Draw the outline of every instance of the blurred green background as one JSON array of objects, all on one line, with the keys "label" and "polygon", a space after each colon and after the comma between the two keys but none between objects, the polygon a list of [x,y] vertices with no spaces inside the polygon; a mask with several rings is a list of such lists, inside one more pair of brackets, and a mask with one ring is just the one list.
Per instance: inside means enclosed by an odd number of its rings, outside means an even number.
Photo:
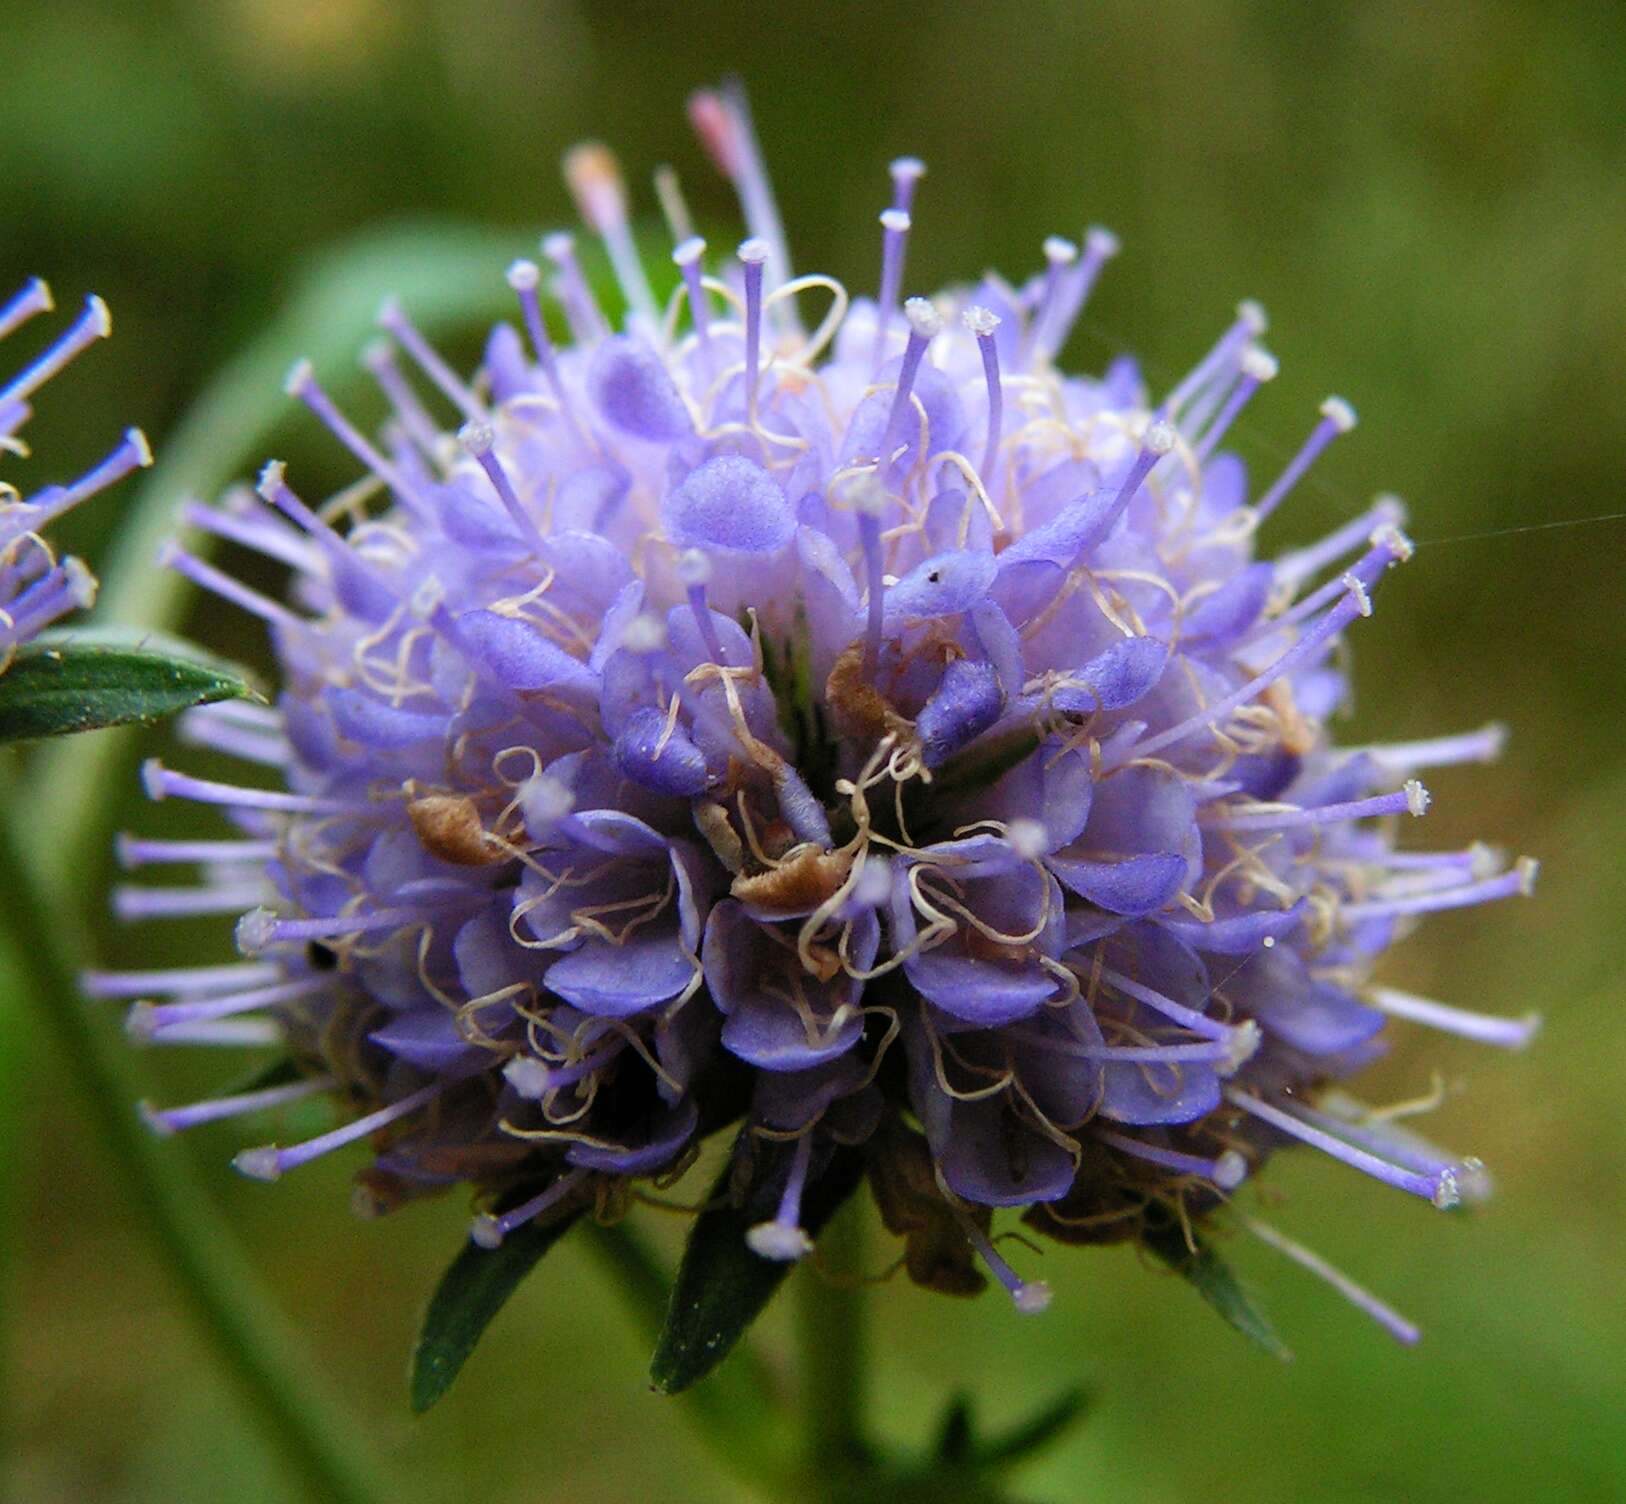
[{"label": "blurred green background", "polygon": [[[649,170],[672,161],[716,246],[736,237],[730,201],[685,129],[685,92],[734,68],[747,78],[798,264],[871,286],[890,156],[926,157],[908,280],[916,291],[984,268],[1031,269],[1042,235],[1101,221],[1126,242],[1069,353],[1090,369],[1129,346],[1164,385],[1204,349],[1242,294],[1266,303],[1283,374],[1238,428],[1239,448],[1267,468],[1295,447],[1328,389],[1350,397],[1363,417],[1271,526],[1267,546],[1303,541],[1356,512],[1378,488],[1407,496],[1420,549],[1357,637],[1359,712],[1344,738],[1421,735],[1506,719],[1514,736],[1503,764],[1436,777],[1431,845],[1484,836],[1546,859],[1537,901],[1439,918],[1393,958],[1388,980],[1475,1007],[1547,1015],[1537,1047],[1515,1059],[1412,1031],[1369,1085],[1375,1101],[1451,1088],[1428,1131],[1490,1163],[1500,1194],[1475,1218],[1446,1218],[1309,1156],[1277,1160],[1264,1191],[1276,1222],[1397,1302],[1427,1333],[1408,1353],[1262,1245],[1229,1249],[1299,1355],[1284,1368],[1250,1351],[1181,1285],[1123,1252],[1049,1252],[1052,1312],[1027,1322],[994,1297],[958,1306],[895,1282],[875,1291],[874,1429],[898,1441],[923,1442],[953,1388],[969,1388],[991,1422],[1014,1420],[1071,1382],[1099,1396],[1091,1419],[1019,1477],[1031,1496],[1057,1501],[1611,1500],[1626,1497],[1626,1243],[1622,875],[1626,782],[1621,706],[1625,521],[1545,527],[1621,511],[1626,416],[1626,7],[1540,3],[1059,3],[687,5],[346,0],[8,0],[0,30],[0,286],[47,274],[65,305],[98,290],[113,304],[118,333],[46,393],[30,436],[44,460],[6,473],[48,480],[98,456],[129,421],[165,442],[250,456],[182,418],[213,378],[286,311],[313,253],[361,231],[414,223],[457,264],[454,302],[502,311],[504,257],[570,216],[556,160],[581,135],[609,138],[650,211]],[[412,1500],[698,1502],[740,1497],[643,1377],[646,1350],[585,1250],[568,1242],[504,1313],[451,1398],[419,1422],[405,1413],[404,1368],[421,1303],[466,1227],[456,1196],[371,1225],[348,1218],[345,1164],[323,1162],[272,1190],[226,1170],[238,1137],[228,1126],[180,1141],[343,1404],[399,1466]],[[16,1496],[31,1503],[293,1499],[295,1486],[202,1343],[89,1130],[72,1072],[12,1005],[1,1045],[17,1130],[7,1248],[7,1462]],[[221,957],[226,935],[206,924],[123,934],[106,919],[99,874],[74,866],[105,960]],[[309,423],[267,434],[312,492],[349,477]],[[185,626],[211,645],[264,665],[254,632],[213,603],[193,602]],[[129,487],[74,516],[57,541],[106,559]],[[178,1100],[210,1083],[203,1065],[153,1051],[138,1061],[153,1095]],[[364,320],[394,271],[389,252],[364,263],[345,317]],[[143,805],[128,760],[114,760],[123,826],[177,828]],[[275,339],[253,381],[256,414],[282,420]],[[795,1381],[783,1311],[761,1333],[787,1386]],[[44,809],[37,839],[60,844],[75,812]],[[473,318],[445,343],[467,360],[479,349]],[[436,221],[496,228],[436,238]]]}]

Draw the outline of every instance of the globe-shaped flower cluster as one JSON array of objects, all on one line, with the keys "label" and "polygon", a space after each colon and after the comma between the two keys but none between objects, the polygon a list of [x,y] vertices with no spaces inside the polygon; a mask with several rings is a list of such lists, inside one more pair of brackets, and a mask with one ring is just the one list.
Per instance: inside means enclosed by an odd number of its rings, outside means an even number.
[{"label": "globe-shaped flower cluster", "polygon": [[[42,533],[53,520],[152,460],[142,432],[132,428],[107,458],[78,480],[66,485],[53,484],[25,497],[15,485],[0,480],[0,674],[12,665],[18,649],[65,616],[94,602],[96,582],[88,567],[76,557],[58,557]],[[33,415],[32,400],[41,388],[89,346],[112,332],[109,311],[100,298],[91,296],[80,316],[15,375],[0,379],[0,454],[26,455],[29,449],[17,435]],[[0,341],[55,306],[47,283],[36,277],[0,306]]]},{"label": "globe-shaped flower cluster", "polygon": [[996,1207],[1063,1242],[1108,1242],[1216,1210],[1275,1147],[1296,1139],[1442,1207],[1482,1190],[1483,1172],[1364,1112],[1334,1086],[1376,1057],[1391,1014],[1515,1046],[1531,1029],[1371,985],[1372,964],[1417,915],[1527,891],[1532,868],[1501,869],[1488,851],[1397,850],[1396,837],[1428,804],[1418,771],[1493,756],[1497,731],[1341,751],[1325,731],[1348,692],[1341,647],[1387,570],[1410,552],[1387,499],[1313,546],[1261,562],[1254,535],[1353,413],[1333,398],[1295,459],[1262,488],[1220,444],[1275,367],[1250,304],[1181,382],[1159,396],[1126,358],[1098,378],[1066,375],[1054,363],[1115,240],[1047,241],[1042,273],[899,302],[918,162],[894,163],[877,299],[853,299],[829,277],[793,275],[741,99],[707,92],[691,104],[702,140],[739,189],[751,238],[710,263],[670,179],[663,183],[681,279],[663,307],[645,279],[613,158],[594,145],[568,155],[565,172],[626,302],[619,324],[596,301],[567,235],[542,242],[568,342],[545,327],[538,264],[510,267],[521,326],[495,328],[473,381],[454,374],[393,303],[369,362],[394,411],[376,441],[353,426],[304,364],[287,384],[363,467],[359,483],[324,503],[301,498],[277,463],[248,497],[193,519],[294,569],[291,605],[274,602],[178,547],[171,565],[266,619],[284,680],[275,709],[228,704],[193,713],[192,737],[275,771],[278,789],[220,784],[150,764],[149,792],[220,804],[239,829],[223,843],[124,841],[127,863],[203,862],[201,888],[125,890],[127,913],[245,909],[236,964],[92,978],[102,993],[139,997],[131,1032],[154,1042],[287,1042],[298,1068],[247,1092],[148,1114],[166,1131],[326,1092],[348,1108],[345,1125],[302,1144],[246,1149],[237,1168],[270,1180],[346,1142],[371,1144],[356,1203],[373,1214],[465,1180],[478,1188],[477,1243],[589,1204],[611,1215],[633,1177],[676,1177],[708,1134],[740,1120],[731,1185],[759,1256],[793,1260],[811,1247],[801,1204],[836,1155],[859,1154],[915,1278],[951,1291],[980,1285],[973,1248],[1028,1310],[1048,1292],[1014,1275],[988,1239]]}]

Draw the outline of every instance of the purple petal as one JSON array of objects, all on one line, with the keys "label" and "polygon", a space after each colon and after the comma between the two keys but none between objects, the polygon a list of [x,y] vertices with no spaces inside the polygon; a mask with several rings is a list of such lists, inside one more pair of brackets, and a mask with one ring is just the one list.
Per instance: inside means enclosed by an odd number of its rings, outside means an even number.
[{"label": "purple petal", "polygon": [[612,335],[602,340],[594,353],[587,375],[588,392],[595,407],[613,426],[629,436],[654,442],[671,442],[688,436],[694,431],[690,415],[661,357],[646,344],[625,335]]}]

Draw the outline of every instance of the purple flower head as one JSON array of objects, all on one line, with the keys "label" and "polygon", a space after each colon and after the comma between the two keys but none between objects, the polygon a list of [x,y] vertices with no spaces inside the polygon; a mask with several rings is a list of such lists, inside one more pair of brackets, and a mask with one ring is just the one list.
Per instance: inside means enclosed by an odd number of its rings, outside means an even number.
[{"label": "purple flower head", "polygon": [[[471,381],[449,371],[394,304],[381,317],[393,343],[371,358],[395,413],[376,439],[355,429],[304,364],[287,385],[355,458],[373,500],[305,501],[273,463],[230,536],[296,568],[292,607],[256,594],[180,551],[174,565],[265,618],[284,674],[276,709],[227,704],[192,713],[192,737],[273,771],[274,792],[148,768],[150,792],[220,804],[239,830],[216,848],[127,841],[128,861],[202,860],[201,887],[125,890],[129,912],[200,912],[245,907],[236,966],[95,979],[102,992],[161,994],[132,1017],[141,1038],[205,1044],[286,1038],[303,1073],[265,1092],[153,1113],[169,1129],[323,1090],[347,1104],[347,1124],[308,1143],[246,1151],[238,1167],[271,1179],[342,1143],[371,1142],[358,1205],[375,1212],[462,1180],[479,1188],[478,1242],[613,1192],[626,1177],[678,1174],[703,1136],[743,1116],[733,1186],[756,1218],[749,1245],[769,1259],[806,1251],[800,1201],[838,1150],[863,1151],[888,1224],[911,1237],[910,1271],[948,1290],[974,1287],[973,1249],[1027,1310],[1045,1303],[988,1241],[991,1210],[1010,1207],[1063,1243],[1134,1238],[1152,1218],[1214,1213],[1275,1147],[1297,1140],[1441,1207],[1481,1189],[1479,1168],[1401,1132],[1334,1087],[1378,1055],[1393,1015],[1513,1047],[1531,1031],[1373,984],[1380,953],[1421,914],[1529,891],[1532,865],[1398,845],[1428,804],[1419,773],[1493,756],[1496,731],[1354,750],[1332,746],[1325,727],[1348,693],[1342,647],[1409,546],[1387,499],[1309,548],[1261,561],[1256,530],[1354,413],[1331,398],[1285,471],[1258,484],[1220,445],[1275,369],[1251,303],[1171,392],[1152,392],[1127,358],[1097,377],[1068,375],[1055,361],[1116,241],[1103,230],[1045,245],[1045,268],[1016,287],[991,276],[932,298],[901,298],[918,163],[900,163],[881,233],[880,295],[854,298],[829,277],[795,276],[741,103],[703,93],[691,110],[706,145],[739,190],[750,238],[717,257],[675,215],[677,290],[657,303],[632,242],[619,173],[603,147],[572,152],[566,172],[627,309],[618,326],[594,298],[567,237],[508,270],[523,333],[499,327]],[[571,335],[557,344],[542,315],[546,291]]]},{"label": "purple flower head", "polygon": [[[0,673],[10,666],[19,647],[70,612],[92,604],[97,581],[83,561],[71,556],[59,558],[44,538],[42,530],[55,519],[139,467],[150,465],[152,456],[143,433],[131,428],[117,447],[86,475],[68,484],[53,484],[25,497],[11,483],[0,481]],[[27,455],[27,446],[17,435],[33,414],[31,402],[37,392],[87,347],[111,333],[111,318],[101,298],[91,297],[77,319],[18,373],[0,377],[0,454]],[[55,306],[49,287],[36,277],[0,307],[0,341]]]}]

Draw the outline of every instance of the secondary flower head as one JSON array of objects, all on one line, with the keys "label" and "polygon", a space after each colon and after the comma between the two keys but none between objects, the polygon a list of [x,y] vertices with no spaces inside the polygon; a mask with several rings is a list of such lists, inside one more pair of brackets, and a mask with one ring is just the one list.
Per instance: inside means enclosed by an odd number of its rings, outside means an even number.
[{"label": "secondary flower head", "polygon": [[[18,648],[69,612],[92,604],[97,582],[83,562],[74,557],[58,558],[41,533],[51,521],[152,459],[142,432],[132,428],[108,457],[79,480],[66,485],[51,485],[25,498],[14,485],[0,480],[0,674],[11,665]],[[37,392],[82,351],[111,332],[111,320],[103,300],[91,296],[77,320],[18,373],[0,383],[0,454],[27,455],[27,446],[16,436],[33,415],[31,401]],[[0,307],[0,341],[55,305],[48,286],[36,277]]]},{"label": "secondary flower head", "polygon": [[[274,462],[250,502],[190,513],[198,525],[294,567],[292,605],[277,603],[179,548],[170,563],[267,621],[286,684],[275,710],[228,704],[193,713],[193,737],[276,772],[278,789],[212,783],[151,764],[149,792],[222,805],[239,831],[222,843],[124,841],[127,863],[203,862],[201,887],[124,889],[129,915],[243,908],[236,965],[93,978],[101,993],[141,997],[130,1027],[143,1040],[215,1044],[287,1040],[299,1068],[237,1095],[150,1113],[165,1130],[331,1091],[352,1110],[344,1126],[297,1146],[248,1149],[238,1168],[270,1180],[346,1142],[372,1144],[356,1204],[371,1213],[462,1180],[481,1188],[474,1240],[492,1246],[524,1221],[623,1198],[628,1178],[681,1172],[702,1136],[743,1117],[733,1180],[760,1256],[791,1260],[812,1246],[802,1204],[838,1157],[860,1155],[915,1278],[951,1291],[980,1285],[973,1250],[1028,1311],[1048,1295],[1010,1270],[988,1236],[997,1207],[1062,1242],[1106,1242],[1215,1211],[1276,1146],[1301,1141],[1439,1207],[1483,1189],[1481,1169],[1371,1117],[1335,1087],[1379,1054],[1391,1015],[1514,1046],[1530,1029],[1372,985],[1372,965],[1418,915],[1527,891],[1532,868],[1501,869],[1486,852],[1398,848],[1429,802],[1418,774],[1494,755],[1497,731],[1338,750],[1325,727],[1348,693],[1342,646],[1409,545],[1386,498],[1317,544],[1262,562],[1255,533],[1355,414],[1329,398],[1296,456],[1261,486],[1221,444],[1275,370],[1260,309],[1248,303],[1181,382],[1158,393],[1126,357],[1098,377],[1066,375],[1055,362],[1116,242],[1105,230],[1045,242],[1038,275],[902,298],[919,162],[897,161],[880,223],[879,296],[854,299],[830,277],[795,275],[741,98],[703,92],[690,113],[707,150],[738,189],[750,236],[720,256],[695,237],[670,175],[663,179],[678,285],[660,301],[639,256],[615,159],[600,145],[570,152],[565,175],[614,272],[623,319],[599,304],[568,234],[508,270],[520,324],[495,328],[472,381],[450,369],[393,301],[368,362],[394,411],[376,440],[355,427],[304,363],[287,385],[362,467],[359,483],[325,503],[303,499]],[[548,329],[546,291],[569,338]]]}]

